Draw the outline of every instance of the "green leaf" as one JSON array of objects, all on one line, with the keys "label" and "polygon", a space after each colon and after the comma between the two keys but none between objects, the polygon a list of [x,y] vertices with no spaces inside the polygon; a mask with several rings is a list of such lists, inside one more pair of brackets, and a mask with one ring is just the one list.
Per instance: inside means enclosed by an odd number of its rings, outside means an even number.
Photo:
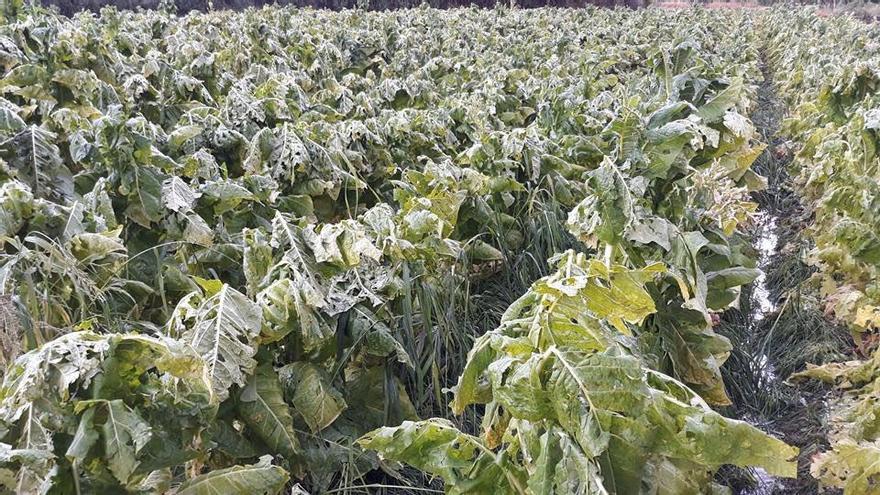
[{"label": "green leaf", "polygon": [[741,79],[733,79],[727,87],[717,93],[708,101],[697,109],[697,115],[705,122],[710,123],[714,123],[722,120],[728,110],[733,109],[743,102],[745,96],[744,93],[745,88]]},{"label": "green leaf", "polygon": [[0,144],[0,158],[4,158],[16,173],[17,178],[28,185],[35,196],[62,203],[73,198],[74,190],[72,173],[64,164],[58,147],[55,143],[57,136],[53,133],[37,126],[32,125],[21,130],[10,139]]},{"label": "green leaf", "polygon": [[217,470],[196,477],[182,484],[177,491],[177,495],[214,495],[218,494],[231,495],[273,495],[281,492],[290,477],[282,468],[271,465],[271,456],[263,456],[258,463],[252,465],[238,466]]},{"label": "green leaf", "polygon": [[283,390],[278,375],[270,365],[260,365],[239,395],[237,409],[239,418],[247,424],[266,445],[275,453],[283,455],[290,460],[295,459],[300,452],[300,445],[294,430],[293,421],[288,405],[283,400]]},{"label": "green leaf", "polygon": [[527,475],[511,461],[496,455],[486,447],[480,439],[458,431],[451,422],[441,419],[416,422],[406,421],[398,427],[380,428],[361,437],[358,442],[362,447],[377,450],[383,458],[407,463],[426,472],[442,477],[446,482],[446,492],[451,495],[474,493],[514,494],[523,492]]},{"label": "green leaf", "polygon": [[215,394],[220,402],[228,397],[230,387],[234,384],[244,386],[247,376],[252,373],[257,364],[254,358],[257,349],[261,323],[259,307],[243,295],[226,284],[222,285],[216,293],[204,296],[198,293],[192,293],[181,300],[175,310],[175,315],[169,323],[169,331],[191,345],[206,362],[208,376]]},{"label": "green leaf", "polygon": [[280,368],[278,373],[293,407],[303,418],[311,430],[316,433],[333,423],[347,406],[342,394],[333,387],[326,372],[311,363],[293,363]]},{"label": "green leaf", "polygon": [[124,213],[130,218],[137,223],[147,228],[153,223],[161,220],[164,209],[162,202],[162,184],[160,172],[152,167],[144,165],[132,165],[124,175],[125,184],[120,187],[120,191],[127,196],[129,202]]},{"label": "green leaf", "polygon": [[851,440],[844,440],[834,444],[832,450],[822,453],[815,459],[811,468],[811,474],[821,481],[823,485],[844,488],[844,495],[871,494],[877,493],[876,479],[880,474],[880,446],[875,442],[865,442],[857,443]]},{"label": "green leaf", "polygon": [[[98,429],[103,442],[104,454],[108,457],[109,468],[120,483],[127,484],[139,463],[137,456],[151,438],[151,428],[136,411],[131,409],[120,400],[95,400],[78,402],[74,411],[80,413],[85,412],[80,422],[92,423],[92,427]],[[90,442],[94,442],[94,433],[87,431],[89,427],[81,425],[72,445],[73,450],[68,450],[68,457],[79,458]],[[98,419],[99,414],[103,419]]]},{"label": "green leaf", "polygon": [[173,176],[166,179],[162,184],[162,200],[165,207],[176,212],[184,213],[190,211],[201,194],[195,191],[179,177]]}]

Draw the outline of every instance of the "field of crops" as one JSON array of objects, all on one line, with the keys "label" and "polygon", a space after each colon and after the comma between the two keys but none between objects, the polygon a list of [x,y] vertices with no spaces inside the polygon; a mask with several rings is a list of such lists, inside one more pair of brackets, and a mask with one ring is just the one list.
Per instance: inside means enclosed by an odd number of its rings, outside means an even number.
[{"label": "field of crops", "polygon": [[[68,17],[6,1],[0,25],[0,162],[0,493],[176,493],[182,495],[282,493],[623,494],[880,492],[880,353],[876,353],[880,314],[880,28],[848,17],[823,17],[808,9],[727,10],[475,9],[329,12],[278,7],[188,14],[106,10]],[[820,432],[804,441],[773,422],[795,408]],[[761,232],[778,221],[791,231],[762,252]],[[779,398],[773,407],[750,407],[764,392]]]}]

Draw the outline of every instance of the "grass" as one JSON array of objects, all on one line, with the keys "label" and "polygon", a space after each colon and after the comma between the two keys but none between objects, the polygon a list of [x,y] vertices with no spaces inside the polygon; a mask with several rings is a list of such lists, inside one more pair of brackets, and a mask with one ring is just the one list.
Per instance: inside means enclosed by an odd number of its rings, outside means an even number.
[{"label": "grass", "polygon": [[[451,420],[464,432],[478,434],[482,418],[482,407],[470,407],[462,416],[454,417],[448,406],[450,398],[448,390],[456,384],[475,340],[481,335],[497,327],[505,310],[529,288],[534,281],[550,273],[548,258],[571,248],[586,250],[565,228],[567,209],[554,200],[551,191],[536,187],[515,211],[509,213],[516,218],[515,229],[522,237],[521,245],[512,248],[507,242],[510,231],[499,222],[489,236],[482,239],[502,250],[503,260],[484,264],[484,269],[475,275],[460,271],[473,264],[467,259],[460,260],[458,271],[453,270],[439,280],[431,280],[418,276],[418,267],[413,267],[404,283],[403,316],[400,322],[405,347],[415,361],[413,370],[401,367],[399,376],[404,376],[406,389],[421,417],[443,417]],[[442,482],[414,469],[406,467],[396,471],[388,469],[371,473],[363,480],[340,480],[333,493],[362,494],[442,493]]]},{"label": "grass", "polygon": [[438,280],[421,277],[416,266],[405,277],[401,326],[405,347],[415,359],[415,370],[408,373],[407,388],[420,415],[449,417],[448,398],[444,390],[455,385],[476,338],[497,326],[504,311],[539,278],[549,273],[548,257],[578,245],[577,241],[565,230],[566,211],[545,190],[536,189],[516,214],[516,229],[522,236],[522,245],[514,249],[505,244],[508,232],[500,227],[486,240],[502,250],[502,261],[485,263],[482,272],[468,274],[461,270],[473,265],[470,260],[462,259],[458,270],[453,270]]}]

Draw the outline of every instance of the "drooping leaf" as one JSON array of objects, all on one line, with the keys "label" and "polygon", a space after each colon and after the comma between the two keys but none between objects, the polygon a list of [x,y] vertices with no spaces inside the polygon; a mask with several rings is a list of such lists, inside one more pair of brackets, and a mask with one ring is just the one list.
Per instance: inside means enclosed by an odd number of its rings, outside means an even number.
[{"label": "drooping leaf", "polygon": [[281,492],[290,477],[281,467],[271,465],[271,456],[263,456],[258,463],[252,465],[238,466],[216,470],[196,477],[182,484],[176,491],[177,495],[212,495],[220,493],[232,495],[274,495]]},{"label": "drooping leaf", "polygon": [[279,371],[280,378],[295,410],[301,415],[312,432],[317,432],[332,424],[347,406],[342,394],[330,383],[328,374],[315,365],[308,363],[293,363],[282,367]]},{"label": "drooping leaf", "polygon": [[526,474],[511,461],[497,456],[484,446],[481,439],[460,432],[448,420],[435,419],[421,422],[406,421],[399,427],[378,429],[362,437],[358,442],[363,447],[379,451],[383,457],[410,464],[420,469],[442,477],[447,483],[446,491],[450,494],[483,493],[511,494],[522,493],[526,483]]},{"label": "drooping leaf", "polygon": [[207,373],[213,389],[220,402],[229,396],[229,389],[233,384],[244,386],[248,375],[252,373],[257,364],[254,358],[257,348],[261,322],[259,308],[245,296],[226,284],[221,284],[215,292],[207,290],[204,294],[193,293],[182,299],[175,310],[175,316],[169,323],[169,330],[191,345],[207,364]]},{"label": "drooping leaf", "polygon": [[75,408],[75,412],[83,414],[73,445],[77,448],[68,451],[67,456],[82,461],[87,458],[82,454],[86,446],[95,440],[94,433],[88,431],[89,427],[100,431],[104,451],[109,460],[109,468],[120,483],[126,484],[138,465],[137,456],[151,438],[151,428],[140,416],[136,410],[132,410],[119,399],[109,401],[80,401]]},{"label": "drooping leaf", "polygon": [[844,440],[834,445],[833,450],[823,453],[815,460],[811,467],[811,474],[827,486],[844,487],[844,493],[848,495],[877,493],[876,479],[880,474],[880,449],[875,442],[869,442],[857,443],[850,440]]},{"label": "drooping leaf", "polygon": [[[479,451],[496,458],[493,469],[507,469],[505,462],[513,459],[514,472],[530,472],[529,486],[552,493],[572,487],[619,493],[638,492],[644,484],[671,489],[709,491],[713,480],[705,474],[729,462],[741,466],[759,466],[780,476],[795,476],[797,450],[745,423],[725,418],[711,410],[699,395],[675,379],[646,367],[625,345],[613,323],[638,322],[656,310],[652,304],[629,303],[634,312],[624,318],[612,305],[598,304],[620,290],[631,297],[642,293],[650,302],[645,286],[664,272],[657,266],[639,271],[609,266],[568,252],[557,260],[557,272],[540,280],[506,311],[499,328],[483,336],[471,353],[455,393],[454,410],[458,410],[475,401],[488,404]],[[470,439],[457,430],[428,438],[413,434],[434,425],[430,421],[377,430],[363,438],[364,446],[376,448],[382,455],[418,466],[444,477],[448,491],[463,490],[486,472],[501,476],[468,456],[467,475],[439,467],[415,454],[451,444],[457,446]],[[577,475],[557,476],[568,465],[579,468]],[[568,338],[578,334],[592,338]],[[527,455],[512,454],[522,449]]]},{"label": "drooping leaf", "polygon": [[716,122],[723,119],[727,111],[734,108],[744,100],[744,87],[741,79],[735,79],[725,88],[717,93],[707,102],[697,109],[697,115],[704,121],[710,123]]},{"label": "drooping leaf", "polygon": [[360,264],[362,255],[378,262],[381,254],[366,236],[362,228],[358,223],[351,220],[347,220],[336,224],[326,224],[317,232],[310,226],[302,231],[304,239],[318,263],[331,263],[346,268],[354,267]]},{"label": "drooping leaf", "polygon": [[283,278],[275,281],[257,295],[257,301],[263,309],[263,338],[266,343],[282,339],[290,332],[295,332],[306,350],[310,351],[327,342],[334,334],[333,330],[319,311],[325,304],[324,298],[299,275],[294,279]]},{"label": "drooping leaf", "polygon": [[300,452],[300,445],[295,433],[290,408],[284,400],[283,389],[276,372],[270,365],[260,365],[239,395],[237,409],[239,418],[247,424],[256,434],[273,452],[283,455],[289,459],[295,459]]},{"label": "drooping leaf", "polygon": [[373,312],[362,305],[358,305],[353,308],[348,324],[348,330],[356,341],[362,343],[362,350],[370,356],[385,357],[392,355],[396,356],[397,361],[410,367],[414,366],[412,358],[390,328]]},{"label": "drooping leaf", "polygon": [[592,192],[569,214],[567,225],[570,231],[589,246],[595,247],[598,241],[609,244],[616,245],[622,240],[623,234],[629,227],[634,217],[634,209],[632,193],[621,171],[607,156],[601,167],[592,172],[589,184]]},{"label": "drooping leaf", "polygon": [[[5,427],[16,425],[11,439],[16,448],[51,453],[42,460],[3,467],[14,469],[19,492],[42,492],[54,486],[65,486],[52,473],[59,469],[72,470],[74,465],[78,475],[86,483],[98,483],[109,488],[143,482],[142,475],[152,471],[175,466],[194,457],[192,443],[199,429],[206,426],[217,412],[202,360],[178,342],[139,335],[101,335],[87,331],[69,333],[19,357],[6,375],[0,391],[0,420]],[[69,444],[61,460],[53,456],[55,435],[62,435]],[[57,418],[70,418],[61,424]]]},{"label": "drooping leaf", "polygon": [[209,426],[208,433],[212,442],[215,442],[219,450],[228,456],[235,459],[240,458],[252,458],[257,456],[259,452],[257,448],[251,440],[247,438],[232,424],[228,421],[219,419]]},{"label": "drooping leaf", "polygon": [[184,213],[190,211],[201,194],[195,191],[179,177],[173,176],[163,180],[162,187],[162,199],[164,206],[176,212]]},{"label": "drooping leaf", "polygon": [[5,105],[0,107],[0,131],[19,131],[26,127],[25,121],[11,108]]},{"label": "drooping leaf", "polygon": [[34,195],[58,202],[63,202],[72,198],[74,192],[72,172],[64,165],[58,147],[55,143],[57,136],[53,133],[40,127],[32,125],[21,130],[10,139],[0,144],[0,158],[6,159],[11,167],[16,171],[18,179],[29,185]]},{"label": "drooping leaf", "polygon": [[54,444],[51,431],[42,424],[40,411],[32,405],[25,410],[21,423],[21,436],[13,449],[7,444],[0,444],[0,465],[11,471],[5,476],[0,476],[0,484],[11,492],[18,493],[32,492],[37,493],[46,492],[51,485],[53,475],[57,467],[53,450]]},{"label": "drooping leaf", "polygon": [[199,192],[201,201],[210,203],[216,216],[237,208],[243,201],[255,199],[253,193],[241,185],[231,180],[215,180],[207,183],[203,185]]},{"label": "drooping leaf", "polygon": [[29,217],[33,214],[34,208],[34,197],[29,187],[22,183],[17,181],[6,181],[0,187],[0,237],[14,237],[24,226]]},{"label": "drooping leaf", "polygon": [[346,386],[345,401],[348,406],[342,413],[342,418],[356,426],[359,435],[384,425],[398,424],[404,420],[418,420],[418,415],[403,385],[397,377],[389,373],[387,368],[374,366],[365,369],[349,368],[346,372]]},{"label": "drooping leaf", "polygon": [[154,222],[161,220],[164,209],[162,201],[162,183],[160,173],[152,167],[144,165],[132,165],[125,175],[125,182],[121,187],[121,192],[127,196],[128,204],[125,212],[127,216],[139,224],[147,228]]}]

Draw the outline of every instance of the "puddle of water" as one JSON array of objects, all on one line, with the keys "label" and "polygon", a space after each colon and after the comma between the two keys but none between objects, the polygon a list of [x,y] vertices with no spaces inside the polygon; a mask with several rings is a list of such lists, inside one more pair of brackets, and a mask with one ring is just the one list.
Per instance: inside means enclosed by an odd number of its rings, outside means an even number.
[{"label": "puddle of water", "polygon": [[752,296],[754,300],[757,304],[754,316],[755,321],[759,322],[768,314],[775,312],[777,309],[777,305],[770,298],[769,290],[766,286],[766,275],[765,270],[769,265],[771,257],[775,252],[778,241],[776,218],[765,214],[759,219],[760,231],[755,244],[759,252],[759,266],[762,270],[755,283]]},{"label": "puddle of water", "polygon": [[[778,309],[777,304],[771,300],[769,290],[767,286],[766,271],[771,262],[771,257],[775,254],[778,242],[776,217],[763,212],[757,220],[758,230],[755,240],[755,246],[759,252],[758,263],[761,272],[754,284],[751,296],[752,300],[751,329],[754,338],[761,338],[754,334],[760,322],[768,315],[775,313]],[[741,495],[771,495],[785,487],[779,478],[767,473],[763,468],[754,468],[750,470],[755,480],[754,487],[741,491]],[[761,354],[757,357],[755,371],[760,374],[761,380],[764,384],[769,384],[779,380],[773,365],[766,354]]]},{"label": "puddle of water", "polygon": [[[752,293],[753,309],[752,330],[756,329],[759,323],[768,315],[777,311],[777,304],[771,300],[769,290],[766,284],[766,272],[771,262],[771,257],[775,254],[778,242],[777,226],[776,217],[763,212],[758,221],[759,229],[758,235],[755,241],[755,245],[759,252],[759,258],[758,262],[761,269],[761,273],[755,282]],[[778,377],[774,367],[766,354],[761,354],[758,358],[757,369],[764,383],[771,383],[776,381]]]},{"label": "puddle of water", "polygon": [[770,383],[778,380],[778,376],[772,363],[770,363],[768,358],[764,353],[759,358],[758,366],[758,370],[761,375],[762,379],[765,383]]},{"label": "puddle of water", "polygon": [[745,491],[741,495],[772,495],[777,490],[784,488],[779,479],[768,473],[762,468],[753,468],[752,473],[756,481],[756,487],[751,490]]}]

